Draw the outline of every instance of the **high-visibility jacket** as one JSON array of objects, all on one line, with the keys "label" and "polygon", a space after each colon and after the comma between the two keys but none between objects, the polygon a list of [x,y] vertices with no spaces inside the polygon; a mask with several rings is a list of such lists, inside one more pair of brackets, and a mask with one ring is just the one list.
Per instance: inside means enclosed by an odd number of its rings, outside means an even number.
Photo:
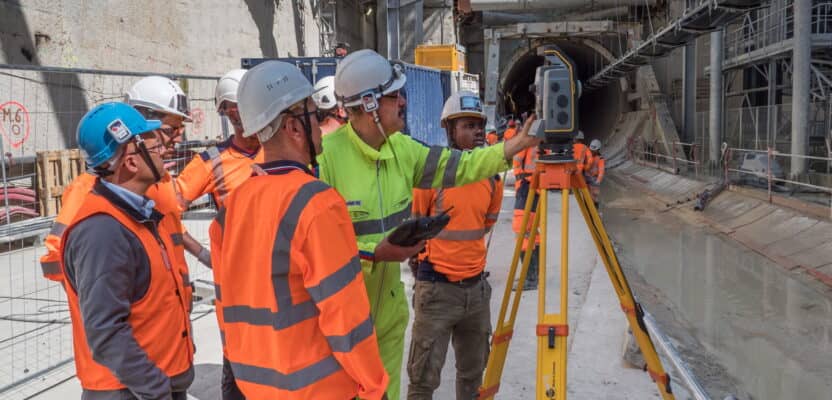
[{"label": "high-visibility jacket", "polygon": [[213,268],[217,296],[222,305],[221,326],[226,354],[239,387],[247,399],[349,399],[357,396],[368,399],[382,398],[388,381],[378,350],[352,227],[344,202],[335,190],[315,178],[302,164],[286,161],[278,161],[260,165],[268,175],[254,176],[229,195],[210,228]]},{"label": "high-visibility jacket", "polygon": [[61,238],[68,225],[72,221],[88,195],[96,180],[96,176],[85,172],[76,177],[64,190],[61,199],[61,207],[44,242],[47,252],[40,259],[41,266],[44,277],[50,280],[61,282],[65,276],[60,265],[61,254],[59,251],[61,244]]},{"label": "high-visibility jacket", "polygon": [[485,237],[497,220],[503,198],[503,185],[498,176],[458,187],[443,189],[414,189],[413,217],[437,215],[447,210],[451,218],[449,223],[437,237],[427,242],[425,252],[420,254],[420,260],[429,260],[433,265],[435,271],[443,274],[451,281],[457,281],[474,276],[482,272],[486,263],[486,248]]},{"label": "high-visibility jacket", "polygon": [[600,154],[596,155],[591,154],[587,160],[585,174],[593,178],[596,184],[600,184],[603,179],[605,171],[605,159]]},{"label": "high-visibility jacket", "polygon": [[222,206],[224,199],[229,193],[252,175],[251,164],[263,162],[263,154],[261,149],[249,152],[235,145],[232,137],[225,141],[195,156],[181,172],[175,181],[179,193],[185,201],[191,202],[203,195],[210,192],[218,208]]},{"label": "high-visibility jacket", "polygon": [[351,124],[346,124],[323,139],[323,153],[318,156],[320,178],[333,187],[345,198],[358,242],[358,247],[362,260],[362,267],[383,361],[391,380],[388,390],[390,400],[398,399],[399,383],[404,347],[404,335],[408,319],[408,302],[405,297],[404,286],[400,279],[400,264],[396,262],[374,262],[374,251],[377,244],[411,214],[412,190],[416,188],[436,188],[463,185],[487,178],[510,167],[504,157],[504,143],[464,152],[438,146],[432,147],[422,144],[401,133],[395,133],[377,150],[365,143],[356,133]]},{"label": "high-visibility jacket", "polygon": [[504,141],[506,141],[510,139],[516,135],[517,131],[516,127],[511,127],[513,128],[507,128],[504,132],[503,137]]},{"label": "high-visibility jacket", "polygon": [[494,132],[489,132],[486,136],[486,142],[490,145],[492,145],[498,142],[499,140],[498,135]]},{"label": "high-visibility jacket", "polygon": [[[61,238],[69,223],[73,220],[94,186],[96,179],[95,175],[84,172],[75,178],[65,190],[62,196],[62,205],[45,240],[47,253],[40,258],[41,266],[44,277],[56,281],[62,281],[64,276],[59,261],[61,255],[59,251],[61,244]],[[193,288],[190,284],[189,271],[184,252],[184,244],[183,240],[184,228],[181,222],[181,208],[177,199],[172,179],[166,172],[161,181],[149,188],[145,195],[155,202],[154,208],[166,216],[162,222],[170,236],[174,257],[182,279],[187,284],[183,294],[187,304],[191,304]]]},{"label": "high-visibility jacket", "polygon": [[515,189],[518,189],[523,181],[530,181],[536,167],[536,161],[538,157],[538,149],[534,147],[518,152],[513,158],[513,173],[515,177]]},{"label": "high-visibility jacket", "polygon": [[592,155],[588,148],[585,144],[576,142],[577,143],[573,143],[573,157],[576,161],[576,165],[579,172],[583,172],[586,166],[587,159]]},{"label": "high-visibility jacket", "polygon": [[186,286],[177,272],[178,268],[170,233],[164,224],[157,225],[155,233],[145,225],[131,217],[102,196],[88,190],[86,198],[63,233],[59,250],[64,278],[64,287],[67,295],[73,331],[73,344],[77,375],[84,390],[119,390],[125,387],[109,369],[95,361],[88,344],[82,319],[78,296],[63,267],[66,238],[78,223],[93,215],[106,214],[113,218],[132,233],[141,243],[146,252],[150,268],[150,282],[145,296],[132,304],[127,320],[137,344],[143,349],[149,359],[163,372],[170,377],[185,373],[192,365],[194,351],[188,310],[191,304],[182,295]]},{"label": "high-visibility jacket", "polygon": [[335,118],[328,117],[324,122],[320,124],[322,135],[327,135],[333,132],[344,124]]}]

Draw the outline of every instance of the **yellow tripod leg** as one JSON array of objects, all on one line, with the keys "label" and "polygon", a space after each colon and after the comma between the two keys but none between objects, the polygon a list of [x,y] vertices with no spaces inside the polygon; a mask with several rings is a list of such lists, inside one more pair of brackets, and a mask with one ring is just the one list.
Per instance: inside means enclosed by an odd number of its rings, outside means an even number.
[{"label": "yellow tripod leg", "polygon": [[[585,184],[575,190],[575,196],[600,255],[603,261],[617,295],[622,308],[626,315],[628,322],[645,360],[647,370],[651,377],[658,386],[659,392],[664,400],[676,399],[671,391],[670,378],[666,373],[644,324],[642,307],[636,302],[611,243],[592,200],[591,195]],[[579,178],[583,181],[583,177]]]},{"label": "yellow tripod leg", "polygon": [[561,253],[560,270],[561,276],[558,293],[560,297],[559,312],[550,314],[546,312],[546,286],[547,256],[546,252],[548,233],[548,226],[547,209],[549,191],[542,191],[541,199],[541,241],[539,259],[538,318],[536,333],[538,337],[537,356],[537,375],[536,400],[553,399],[566,400],[567,348],[568,322],[568,238],[569,216],[569,190],[564,188],[561,192],[562,205],[561,210]]},{"label": "yellow tripod leg", "polygon": [[[522,293],[522,287],[526,277],[531,258],[532,252],[526,251],[520,266],[519,279],[515,279],[517,272],[524,240],[528,236],[528,243],[534,243],[536,236],[541,213],[540,203],[538,200],[537,209],[530,228],[518,233],[499,314],[496,327],[493,334],[489,357],[484,374],[483,383],[479,391],[479,399],[493,399],[499,389],[500,381],[515,323],[517,312]],[[536,190],[537,175],[535,176],[525,204],[521,226],[525,229],[528,225]],[[508,321],[506,318],[509,302],[511,306]],[[511,290],[517,284],[516,291]]]}]

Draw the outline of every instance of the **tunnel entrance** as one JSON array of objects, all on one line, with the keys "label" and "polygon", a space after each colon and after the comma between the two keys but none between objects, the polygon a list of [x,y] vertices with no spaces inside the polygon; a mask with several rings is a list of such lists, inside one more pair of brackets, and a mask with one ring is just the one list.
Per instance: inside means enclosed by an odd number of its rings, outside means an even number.
[{"label": "tunnel entrance", "polygon": [[[612,84],[602,88],[582,95],[579,101],[578,119],[579,127],[585,134],[588,141],[594,138],[603,139],[611,134],[624,106],[623,94],[618,84]],[[534,83],[535,69],[543,63],[543,57],[537,55],[536,47],[513,59],[515,61],[507,66],[502,81],[503,96],[501,105],[503,115],[513,115],[518,116],[527,111],[533,111],[535,99],[529,88]],[[579,79],[585,81],[593,74],[606,64],[604,57],[595,50],[579,42],[571,41],[556,41],[545,44],[557,44],[575,63]]]}]

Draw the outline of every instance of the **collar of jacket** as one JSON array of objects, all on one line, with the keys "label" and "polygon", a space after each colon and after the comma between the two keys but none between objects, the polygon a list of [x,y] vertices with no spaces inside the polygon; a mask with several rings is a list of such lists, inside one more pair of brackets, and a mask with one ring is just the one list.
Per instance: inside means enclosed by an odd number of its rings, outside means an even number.
[{"label": "collar of jacket", "polygon": [[291,160],[275,160],[259,164],[263,171],[271,175],[282,175],[295,170],[299,170],[309,175],[313,175],[312,171],[305,165],[299,162]]},{"label": "collar of jacket", "polygon": [[401,134],[399,131],[389,136],[387,140],[383,143],[380,149],[377,151],[360,138],[350,122],[346,124],[346,133],[351,141],[360,151],[364,156],[373,161],[393,159],[393,154],[391,147],[390,140],[397,135]]},{"label": "collar of jacket", "polygon": [[152,222],[158,224],[164,216],[159,211],[154,208],[149,218],[145,218],[143,215],[120,196],[101,183],[101,178],[98,177],[93,187],[93,192],[103,197],[111,203],[117,208],[124,212],[133,219],[139,223]]}]

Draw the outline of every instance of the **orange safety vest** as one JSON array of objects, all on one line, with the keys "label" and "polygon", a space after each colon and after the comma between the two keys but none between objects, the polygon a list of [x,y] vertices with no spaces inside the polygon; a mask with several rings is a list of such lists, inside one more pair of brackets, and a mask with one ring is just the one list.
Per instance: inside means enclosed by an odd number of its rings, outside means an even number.
[{"label": "orange safety vest", "polygon": [[154,201],[154,208],[165,216],[160,223],[165,227],[170,236],[173,245],[174,261],[181,275],[181,279],[185,284],[184,297],[190,309],[194,289],[190,281],[189,268],[185,258],[184,235],[185,230],[181,220],[182,209],[177,197],[176,186],[170,174],[166,173],[159,182],[149,187],[145,195],[149,198]]},{"label": "orange safety vest", "polygon": [[485,236],[496,223],[501,206],[503,194],[503,185],[497,176],[459,187],[440,189],[415,189],[413,199],[413,217],[419,217],[438,214],[453,207],[449,212],[451,219],[445,229],[435,238],[428,241],[426,245],[426,251],[420,254],[420,260],[429,260],[433,265],[435,271],[443,274],[451,281],[457,281],[471,277],[481,273],[485,266],[487,253]]},{"label": "orange safety vest", "polygon": [[61,246],[61,238],[67,227],[72,221],[83,204],[95,182],[97,176],[87,173],[83,173],[78,176],[65,188],[61,198],[61,207],[44,242],[47,252],[40,259],[43,276],[49,280],[61,282],[64,278],[64,274],[60,265],[61,254],[59,250]]},{"label": "orange safety vest", "polygon": [[603,179],[605,171],[605,159],[600,154],[596,155],[590,154],[587,160],[586,174],[596,179],[596,183],[600,183]]},{"label": "orange safety vest", "polygon": [[[192,365],[194,351],[188,311],[189,305],[181,294],[184,290],[184,284],[171,261],[175,259],[171,238],[164,225],[158,227],[159,237],[155,236],[149,229],[126,214],[102,196],[88,191],[85,200],[62,235],[59,252],[62,271],[64,262],[63,254],[67,236],[80,221],[97,214],[106,214],[112,217],[136,236],[146,250],[150,268],[150,281],[148,289],[143,298],[132,304],[128,320],[136,341],[154,364],[168,376],[172,377],[186,372]],[[73,331],[73,344],[77,375],[84,390],[117,390],[125,388],[109,369],[93,360],[92,353],[88,346],[84,327],[81,317],[78,295],[70,284],[64,271],[64,287],[67,295]]]},{"label": "orange safety vest", "polygon": [[492,145],[498,142],[499,139],[496,133],[494,132],[489,132],[486,136],[486,142],[490,145]]},{"label": "orange safety vest", "polygon": [[[74,179],[65,190],[62,196],[61,208],[54,221],[51,229],[45,240],[45,246],[48,252],[40,258],[42,271],[45,278],[55,281],[63,281],[64,274],[60,264],[60,256],[61,238],[69,223],[73,220],[94,186],[97,176],[84,172]],[[191,304],[193,288],[190,284],[189,270],[185,259],[183,238],[184,230],[181,221],[180,210],[170,175],[166,174],[159,183],[150,187],[145,195],[154,201],[156,209],[166,216],[162,221],[170,235],[173,247],[175,263],[178,267],[183,281],[187,284],[183,293],[188,305]]]},{"label": "orange safety vest", "polygon": [[531,177],[534,173],[536,166],[536,162],[538,155],[538,149],[535,147],[531,147],[517,153],[513,158],[513,171],[515,178],[515,189],[519,188],[521,181],[530,181]]},{"label": "orange safety vest", "polygon": [[176,179],[177,189],[182,197],[190,203],[206,193],[211,194],[218,208],[222,207],[223,202],[227,195],[252,175],[252,164],[262,162],[263,158],[262,148],[255,153],[248,153],[233,144],[233,137],[195,156],[181,172]]},{"label": "orange safety vest", "polygon": [[229,195],[210,228],[215,289],[219,301],[218,316],[226,356],[231,365],[237,384],[247,399],[347,399],[355,397],[377,399],[382,397],[388,381],[379,353],[351,221],[344,201],[335,190],[312,176],[299,164],[286,166],[279,173],[268,164],[260,165],[269,175],[252,177]]},{"label": "orange safety vest", "polygon": [[507,141],[516,135],[517,131],[516,127],[510,127],[512,128],[507,128],[504,132],[503,139],[504,137],[504,141]]},{"label": "orange safety vest", "polygon": [[579,172],[583,172],[586,166],[586,162],[589,157],[591,157],[591,153],[588,148],[584,143],[573,143],[573,157],[576,161],[576,165]]}]

